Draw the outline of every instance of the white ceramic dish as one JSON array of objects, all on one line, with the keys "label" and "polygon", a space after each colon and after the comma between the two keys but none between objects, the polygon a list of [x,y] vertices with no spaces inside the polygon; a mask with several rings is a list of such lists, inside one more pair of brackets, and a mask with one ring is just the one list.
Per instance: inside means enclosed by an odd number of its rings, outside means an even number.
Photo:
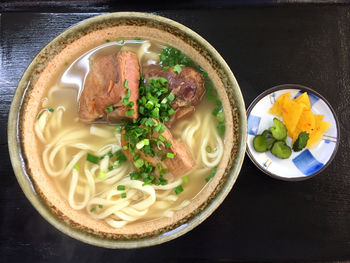
[{"label": "white ceramic dish", "polygon": [[[324,170],[333,159],[337,150],[339,142],[339,125],[334,111],[326,99],[316,92],[309,88],[300,85],[292,84],[284,84],[270,89],[262,93],[254,100],[247,110],[248,124],[247,149],[247,153],[250,158],[257,166],[261,170],[272,177],[283,180],[296,181],[308,179]],[[309,94],[312,112],[316,114],[324,114],[324,120],[331,123],[330,128],[325,133],[320,143],[315,146],[308,149],[304,149],[300,152],[292,152],[292,156],[287,159],[280,159],[276,157],[269,151],[262,153],[256,152],[253,147],[253,140],[256,134],[260,134],[266,129],[273,125],[273,118],[277,116],[268,113],[269,108],[271,107],[279,96],[287,92],[291,92],[291,98],[296,98],[305,91]],[[287,144],[291,145],[291,138],[287,137]]]}]

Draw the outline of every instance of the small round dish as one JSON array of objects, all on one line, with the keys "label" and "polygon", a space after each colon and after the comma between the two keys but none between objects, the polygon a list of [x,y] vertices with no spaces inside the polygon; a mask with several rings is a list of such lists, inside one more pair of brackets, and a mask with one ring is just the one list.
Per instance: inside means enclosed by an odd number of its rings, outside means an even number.
[{"label": "small round dish", "polygon": [[[247,137],[247,153],[249,157],[258,168],[270,176],[277,179],[288,181],[299,181],[309,179],[324,170],[334,158],[339,144],[339,124],[334,111],[331,106],[324,97],[315,91],[305,86],[293,84],[284,84],[272,88],[262,93],[252,102],[247,111],[248,126]],[[314,114],[324,114],[323,120],[331,123],[331,127],[325,132],[321,141],[315,146],[308,149],[306,148],[299,152],[292,152],[292,155],[287,159],[280,159],[276,157],[269,151],[262,153],[254,151],[253,140],[256,135],[261,133],[273,124],[273,118],[277,116],[267,113],[278,97],[287,92],[291,92],[291,98],[296,98],[304,92],[308,93],[311,105],[311,109]],[[287,137],[287,144],[291,145],[292,138]]]}]

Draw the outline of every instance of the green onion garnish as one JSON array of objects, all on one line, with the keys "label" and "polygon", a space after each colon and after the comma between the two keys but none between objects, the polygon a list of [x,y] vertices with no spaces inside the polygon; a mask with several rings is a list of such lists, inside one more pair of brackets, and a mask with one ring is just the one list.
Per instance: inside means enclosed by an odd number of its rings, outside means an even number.
[{"label": "green onion garnish", "polygon": [[130,109],[132,110],[127,110],[125,114],[127,116],[132,116],[134,113],[134,109]]},{"label": "green onion garnish", "polygon": [[168,111],[169,116],[173,115],[175,113],[174,109],[170,108]]},{"label": "green onion garnish", "polygon": [[100,209],[103,208],[103,205],[99,204],[98,206]]},{"label": "green onion garnish", "polygon": [[50,112],[54,112],[54,109],[50,107],[49,107],[46,109]]},{"label": "green onion garnish", "polygon": [[182,70],[181,65],[178,64],[173,67],[173,71],[177,74],[181,73]]},{"label": "green onion garnish", "polygon": [[177,195],[181,193],[182,191],[183,193],[183,189],[182,185],[178,185],[180,186],[175,187],[174,190]]},{"label": "green onion garnish", "polygon": [[165,142],[166,149],[167,148],[168,148],[173,144],[169,141]]},{"label": "green onion garnish", "polygon": [[125,190],[125,186],[123,185],[118,185],[117,188],[118,191],[122,191]]},{"label": "green onion garnish", "polygon": [[128,86],[129,81],[126,79],[124,82],[124,88],[127,88]]},{"label": "green onion garnish", "polygon": [[126,198],[127,196],[125,192],[121,194],[121,198]]},{"label": "green onion garnish", "polygon": [[144,164],[144,160],[142,159],[138,159],[134,162],[134,166],[138,169],[141,168]]},{"label": "green onion garnish", "polygon": [[171,93],[167,96],[167,100],[170,102],[174,100],[175,98],[175,96]]},{"label": "green onion garnish", "polygon": [[174,153],[167,153],[166,156],[168,158],[172,158],[170,159],[174,158],[175,154],[174,156]]},{"label": "green onion garnish", "polygon": [[223,122],[225,120],[225,116],[224,112],[221,112],[217,113],[216,117],[219,122]]},{"label": "green onion garnish", "polygon": [[188,183],[189,179],[188,176],[183,176],[183,178],[182,178],[184,183]]},{"label": "green onion garnish", "polygon": [[78,171],[80,168],[81,167],[77,164],[76,163],[73,167],[74,169]]},{"label": "green onion garnish", "polygon": [[225,133],[225,127],[224,123],[220,122],[219,122],[217,126],[217,130],[218,130],[220,136],[223,136]]},{"label": "green onion garnish", "polygon": [[105,110],[105,111],[107,114],[113,111],[114,110],[112,105],[109,105]]},{"label": "green onion garnish", "polygon": [[164,142],[166,140],[164,136],[160,135],[158,136],[160,137],[158,137],[161,142]]},{"label": "green onion garnish", "polygon": [[217,171],[217,167],[214,167],[210,174],[205,178],[206,182],[209,182],[215,175]]},{"label": "green onion garnish", "polygon": [[98,164],[99,159],[98,157],[88,153],[86,159],[88,161],[95,164]]},{"label": "green onion garnish", "polygon": [[93,212],[97,209],[94,207],[90,209],[90,212]]},{"label": "green onion garnish", "polygon": [[106,172],[102,171],[98,174],[98,179],[101,180],[105,179],[106,177]]},{"label": "green onion garnish", "polygon": [[208,145],[206,148],[206,152],[211,153],[212,152],[212,148]]}]

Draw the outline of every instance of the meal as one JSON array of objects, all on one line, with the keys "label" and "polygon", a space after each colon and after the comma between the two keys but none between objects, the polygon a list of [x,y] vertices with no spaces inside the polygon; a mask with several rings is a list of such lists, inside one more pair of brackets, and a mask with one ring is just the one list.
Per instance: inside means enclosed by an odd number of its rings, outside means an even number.
[{"label": "meal", "polygon": [[[273,126],[263,132],[262,134],[255,136],[253,143],[254,149],[259,152],[265,152],[270,150],[272,154],[279,158],[284,159],[289,158],[292,153],[292,148],[296,153],[306,147],[314,147],[319,143],[323,135],[330,127],[330,123],[323,120],[324,115],[314,114],[311,109],[310,99],[306,91],[296,98],[290,100],[290,92],[286,92],[280,96],[269,110],[269,113],[277,116],[282,117],[283,121],[275,117],[273,120]],[[287,134],[292,140],[292,147],[288,146],[286,142]]]},{"label": "meal", "polygon": [[212,82],[205,71],[180,51],[157,41],[121,39],[114,42],[106,39],[107,44],[89,51],[77,59],[63,65],[62,73],[54,79],[44,98],[34,126],[35,134],[40,146],[40,154],[42,163],[59,192],[74,210],[80,210],[93,219],[103,221],[112,227],[119,228],[136,221],[141,222],[162,217],[172,217],[174,213],[188,205],[191,201],[215,175],[224,153],[225,113]]}]

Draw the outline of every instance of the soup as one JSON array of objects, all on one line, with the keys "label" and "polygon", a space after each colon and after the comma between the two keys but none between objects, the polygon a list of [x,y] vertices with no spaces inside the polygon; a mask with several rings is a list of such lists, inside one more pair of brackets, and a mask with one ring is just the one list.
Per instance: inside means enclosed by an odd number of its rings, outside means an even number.
[{"label": "soup", "polygon": [[132,223],[152,220],[163,217],[172,217],[175,212],[187,206],[215,175],[216,171],[224,152],[225,115],[212,83],[205,72],[201,68],[179,51],[162,43],[145,40],[121,40],[117,42],[110,42],[88,51],[71,63],[66,63],[56,78],[52,80],[52,85],[42,101],[42,108],[38,113],[34,128],[39,143],[42,163],[57,189],[72,209],[82,211],[90,217],[103,221],[116,229]]}]

